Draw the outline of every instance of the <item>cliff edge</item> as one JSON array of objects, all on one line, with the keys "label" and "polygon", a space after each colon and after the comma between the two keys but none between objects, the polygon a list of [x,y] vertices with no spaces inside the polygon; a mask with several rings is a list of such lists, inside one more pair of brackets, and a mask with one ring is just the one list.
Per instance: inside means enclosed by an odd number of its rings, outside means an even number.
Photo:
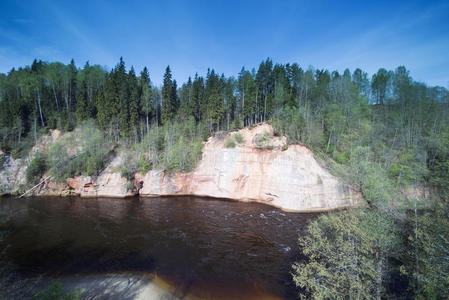
[{"label": "cliff edge", "polygon": [[287,145],[285,137],[274,136],[274,128],[269,124],[265,123],[251,128],[246,128],[224,135],[218,135],[209,138],[203,149],[202,159],[194,171],[189,173],[166,173],[154,169],[141,177],[142,187],[138,192],[142,196],[179,195],[191,195],[233,199],[243,201],[250,201],[266,203],[288,210],[297,211],[329,210],[343,207],[356,205],[361,198],[360,194],[331,174],[319,165],[309,149],[300,145]]}]

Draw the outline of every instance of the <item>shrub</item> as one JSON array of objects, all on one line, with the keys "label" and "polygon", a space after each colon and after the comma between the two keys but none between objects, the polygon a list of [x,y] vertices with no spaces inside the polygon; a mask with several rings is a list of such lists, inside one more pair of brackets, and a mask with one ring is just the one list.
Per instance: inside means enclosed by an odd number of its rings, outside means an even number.
[{"label": "shrub", "polygon": [[136,157],[138,157],[130,150],[123,150],[124,153],[120,169],[121,176],[125,178],[129,181],[131,181],[134,179],[134,175],[139,169],[139,161],[137,161]]},{"label": "shrub", "polygon": [[[48,160],[50,173],[57,181],[62,182],[67,178],[82,175],[98,175],[106,165],[109,159],[109,152],[110,146],[105,140],[102,133],[96,127],[93,121],[89,120],[82,123],[72,134],[63,141],[52,145],[48,152]],[[68,147],[76,154],[69,156]]]},{"label": "shrub", "polygon": [[333,157],[336,162],[342,164],[347,164],[349,161],[349,153],[347,152],[341,152],[336,150],[334,151],[333,152]]},{"label": "shrub", "polygon": [[28,136],[24,138],[18,143],[13,145],[11,151],[11,155],[14,159],[26,157],[32,148],[35,144],[34,138],[32,135],[28,135]]},{"label": "shrub", "polygon": [[257,134],[254,138],[253,143],[255,144],[258,149],[265,150],[269,150],[273,149],[273,145],[271,143],[272,136],[269,132],[265,132],[261,135],[262,134]]},{"label": "shrub", "polygon": [[26,178],[28,183],[32,184],[36,184],[40,179],[47,169],[47,164],[45,155],[41,153],[37,153],[36,155],[31,161],[27,169],[26,170]]},{"label": "shrub", "polygon": [[288,149],[288,145],[286,144],[284,144],[281,149],[283,151],[289,150]]},{"label": "shrub", "polygon": [[146,159],[144,155],[140,155],[139,164],[140,168],[140,172],[144,174],[148,172],[151,168],[151,166],[150,162]]},{"label": "shrub", "polygon": [[239,144],[245,143],[244,142],[244,140],[241,134],[240,133],[236,133],[234,136],[235,141]]},{"label": "shrub", "polygon": [[227,148],[233,148],[237,145],[236,144],[233,138],[232,137],[228,137],[225,142],[224,145]]}]

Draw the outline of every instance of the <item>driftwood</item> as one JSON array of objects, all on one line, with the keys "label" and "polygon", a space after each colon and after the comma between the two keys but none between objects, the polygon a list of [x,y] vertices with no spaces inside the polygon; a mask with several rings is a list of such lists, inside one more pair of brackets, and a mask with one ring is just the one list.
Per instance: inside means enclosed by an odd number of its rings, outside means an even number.
[{"label": "driftwood", "polygon": [[27,194],[31,192],[42,184],[48,179],[52,177],[50,176],[48,176],[45,178],[37,184],[30,189],[28,190],[23,194],[18,198],[21,198]]}]

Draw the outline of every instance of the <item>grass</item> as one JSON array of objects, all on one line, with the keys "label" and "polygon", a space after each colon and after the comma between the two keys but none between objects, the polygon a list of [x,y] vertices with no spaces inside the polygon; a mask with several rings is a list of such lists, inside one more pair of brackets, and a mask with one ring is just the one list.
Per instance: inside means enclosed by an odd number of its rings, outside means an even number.
[{"label": "grass", "polygon": [[265,132],[262,134],[258,134],[254,137],[253,141],[253,145],[254,143],[258,149],[263,150],[272,150],[273,148],[271,141],[273,137],[269,132]]},{"label": "grass", "polygon": [[237,145],[236,144],[234,140],[232,137],[228,137],[225,142],[224,144],[225,148],[233,148]]}]

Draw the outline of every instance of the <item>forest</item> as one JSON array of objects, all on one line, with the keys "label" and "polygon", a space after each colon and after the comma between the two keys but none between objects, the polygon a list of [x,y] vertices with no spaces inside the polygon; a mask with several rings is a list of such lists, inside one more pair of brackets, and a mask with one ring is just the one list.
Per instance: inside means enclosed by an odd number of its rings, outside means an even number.
[{"label": "forest", "polygon": [[[132,66],[128,71],[121,57],[118,63],[111,71],[87,62],[82,68],[76,66],[73,60],[68,64],[34,60],[31,66],[21,67],[0,75],[0,144],[2,151],[16,157],[24,157],[40,136],[50,129],[59,129],[66,132],[84,128],[93,130],[85,138],[97,146],[88,151],[64,173],[56,176],[61,179],[80,173],[97,174],[106,163],[107,157],[101,150],[104,144],[121,146],[131,152],[129,165],[123,167],[122,174],[128,178],[137,170],[145,171],[156,167],[171,171],[185,171],[194,168],[201,151],[201,142],[217,132],[231,130],[271,121],[278,135],[287,135],[289,143],[298,143],[310,147],[325,166],[358,189],[367,201],[366,206],[325,214],[309,224],[307,236],[300,237],[298,243],[306,260],[293,264],[292,275],[301,296],[319,299],[348,299],[415,298],[438,299],[449,297],[449,91],[443,87],[432,87],[414,80],[404,65],[392,70],[380,69],[372,76],[360,69],[339,72],[309,68],[303,69],[297,64],[275,64],[269,59],[262,61],[256,70],[242,68],[236,77],[227,77],[210,68],[204,76],[196,74],[180,85],[173,77],[169,65],[165,70],[162,87],[152,84],[149,69],[145,68],[138,74]],[[30,178],[39,178],[41,170],[47,168],[57,173],[64,158],[54,159],[61,151],[55,148],[50,156],[35,158]]]}]

